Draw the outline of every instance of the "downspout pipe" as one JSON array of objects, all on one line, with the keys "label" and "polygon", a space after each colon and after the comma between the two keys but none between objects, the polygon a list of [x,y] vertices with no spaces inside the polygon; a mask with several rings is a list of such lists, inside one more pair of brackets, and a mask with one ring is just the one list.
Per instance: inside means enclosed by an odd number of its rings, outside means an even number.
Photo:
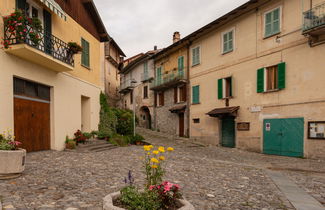
[{"label": "downspout pipe", "polygon": [[190,84],[191,86],[190,79],[190,48],[191,42],[188,42],[186,46],[187,48],[187,69],[186,73],[187,79],[187,111],[187,137],[190,138],[190,105],[191,107],[190,96],[191,91]]}]

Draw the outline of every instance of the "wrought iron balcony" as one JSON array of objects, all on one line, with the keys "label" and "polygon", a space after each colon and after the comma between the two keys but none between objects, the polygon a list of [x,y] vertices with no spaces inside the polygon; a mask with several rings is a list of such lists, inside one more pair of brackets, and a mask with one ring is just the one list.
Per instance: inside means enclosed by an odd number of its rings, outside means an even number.
[{"label": "wrought iron balcony", "polygon": [[153,79],[153,77],[148,74],[150,73],[142,73],[141,76],[141,82],[144,82],[149,81]]},{"label": "wrought iron balcony", "polygon": [[171,73],[166,74],[162,77],[156,77],[151,84],[150,89],[153,90],[161,90],[170,88],[178,85],[182,83],[186,83],[187,81],[186,73],[185,70],[178,70],[176,71],[171,71]]},{"label": "wrought iron balcony", "polygon": [[19,31],[15,29],[9,24],[4,24],[4,41],[7,46],[5,50],[7,53],[15,55],[24,59],[51,69],[58,72],[67,71],[72,71],[74,66],[74,60],[72,52],[69,49],[68,44],[53,35],[42,30],[35,31],[31,25],[27,20],[21,27]]},{"label": "wrought iron balcony", "polygon": [[317,28],[317,30],[321,28],[324,29],[325,27],[325,2],[303,13],[304,20],[303,27],[303,32],[304,34],[309,32],[311,31],[315,31]]}]

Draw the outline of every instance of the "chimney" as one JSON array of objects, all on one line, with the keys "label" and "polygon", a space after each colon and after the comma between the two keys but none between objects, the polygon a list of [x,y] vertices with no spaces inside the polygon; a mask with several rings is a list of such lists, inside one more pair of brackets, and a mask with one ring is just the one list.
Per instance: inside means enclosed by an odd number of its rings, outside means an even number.
[{"label": "chimney", "polygon": [[156,51],[158,49],[156,45],[155,44],[154,49]]},{"label": "chimney", "polygon": [[176,31],[175,33],[174,31],[173,38],[173,43],[178,42],[181,38],[180,37],[180,33]]}]

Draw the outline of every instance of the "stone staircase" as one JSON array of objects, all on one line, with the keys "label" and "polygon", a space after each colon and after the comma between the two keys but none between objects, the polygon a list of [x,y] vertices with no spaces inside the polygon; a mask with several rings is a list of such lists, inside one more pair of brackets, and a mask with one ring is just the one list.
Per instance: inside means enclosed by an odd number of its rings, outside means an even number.
[{"label": "stone staircase", "polygon": [[100,152],[107,151],[113,149],[118,148],[118,146],[116,146],[104,140],[90,139],[87,143],[83,144],[79,144],[76,149],[77,152]]}]

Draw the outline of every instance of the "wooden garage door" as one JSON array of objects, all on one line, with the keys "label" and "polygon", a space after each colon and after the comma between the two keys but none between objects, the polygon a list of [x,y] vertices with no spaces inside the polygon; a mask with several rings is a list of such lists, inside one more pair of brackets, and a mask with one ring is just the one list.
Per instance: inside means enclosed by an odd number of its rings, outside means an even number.
[{"label": "wooden garage door", "polygon": [[50,150],[50,105],[49,96],[50,88],[46,86],[15,78],[14,81],[15,96],[14,97],[14,127],[16,140],[22,142],[22,148],[25,148],[28,152],[46,150]]}]

